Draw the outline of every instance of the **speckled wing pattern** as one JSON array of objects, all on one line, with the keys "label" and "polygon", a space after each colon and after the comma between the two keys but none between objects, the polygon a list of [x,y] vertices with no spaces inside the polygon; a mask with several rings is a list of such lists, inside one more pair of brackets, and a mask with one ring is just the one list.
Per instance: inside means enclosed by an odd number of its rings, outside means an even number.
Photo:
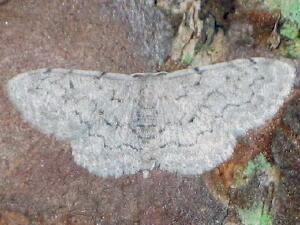
[{"label": "speckled wing pattern", "polygon": [[276,60],[261,58],[240,59],[225,63],[167,73],[133,74],[129,75],[90,71],[58,69],[41,69],[19,75],[8,82],[8,91],[10,98],[23,115],[24,119],[31,123],[43,132],[54,136],[59,139],[70,141],[74,158],[76,163],[86,168],[92,173],[105,177],[110,176],[118,177],[124,174],[133,174],[140,170],[147,170],[155,168],[188,175],[200,174],[216,166],[225,161],[231,156],[238,137],[245,135],[248,130],[262,125],[276,113],[293,87],[295,75],[295,69],[286,63]]}]

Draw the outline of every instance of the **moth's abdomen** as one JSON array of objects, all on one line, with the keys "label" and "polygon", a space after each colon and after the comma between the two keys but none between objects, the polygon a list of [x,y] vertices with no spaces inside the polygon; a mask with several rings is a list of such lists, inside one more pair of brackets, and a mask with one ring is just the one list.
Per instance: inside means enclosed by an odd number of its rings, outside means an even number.
[{"label": "moth's abdomen", "polygon": [[157,125],[155,115],[155,109],[151,110],[152,109],[147,109],[143,110],[137,110],[133,117],[131,124],[132,131],[136,134],[141,143],[148,143],[150,140],[155,139],[157,130]]}]

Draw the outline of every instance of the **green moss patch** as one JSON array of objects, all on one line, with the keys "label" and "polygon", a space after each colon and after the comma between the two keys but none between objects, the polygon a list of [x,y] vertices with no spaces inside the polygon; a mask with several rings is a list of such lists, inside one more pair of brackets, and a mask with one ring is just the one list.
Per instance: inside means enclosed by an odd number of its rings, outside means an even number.
[{"label": "green moss patch", "polygon": [[235,185],[237,186],[241,186],[247,183],[247,181],[253,177],[256,173],[261,173],[266,172],[272,169],[272,166],[267,160],[263,154],[260,154],[253,159],[254,160],[249,161],[245,167],[246,168],[238,168],[235,172],[234,176],[235,180]]},{"label": "green moss patch", "polygon": [[243,225],[272,225],[272,217],[265,208],[262,202],[260,202],[248,209],[238,209],[238,214],[241,221]]},{"label": "green moss patch", "polygon": [[191,64],[193,60],[193,55],[191,54],[186,53],[188,54],[183,55],[182,60],[182,64],[185,66],[187,66]]}]

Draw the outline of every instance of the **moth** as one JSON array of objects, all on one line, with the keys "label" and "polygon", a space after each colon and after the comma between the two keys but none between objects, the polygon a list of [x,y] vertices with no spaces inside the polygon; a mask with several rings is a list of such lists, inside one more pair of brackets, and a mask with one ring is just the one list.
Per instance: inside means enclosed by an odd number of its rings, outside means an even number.
[{"label": "moth", "polygon": [[232,154],[238,138],[245,135],[249,130],[257,128],[273,117],[293,88],[295,76],[295,68],[288,64],[277,60],[264,58],[251,58],[249,59],[239,59],[229,62],[166,73],[167,72],[154,73],[122,74],[91,71],[59,69],[40,69],[18,75],[10,80],[7,85],[8,93],[11,100],[22,115],[24,119],[44,133],[52,135],[58,139],[70,142],[75,162],[92,173],[104,177],[112,176],[118,177],[156,168],[185,175],[198,175],[219,165],[229,159]]}]

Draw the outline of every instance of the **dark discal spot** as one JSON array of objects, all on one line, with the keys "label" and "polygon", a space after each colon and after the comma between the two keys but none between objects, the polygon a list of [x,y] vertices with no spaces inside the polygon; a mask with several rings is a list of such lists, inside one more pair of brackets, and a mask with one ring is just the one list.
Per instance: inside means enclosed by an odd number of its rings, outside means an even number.
[{"label": "dark discal spot", "polygon": [[193,117],[187,122],[192,123],[193,123],[195,119],[195,117]]}]

